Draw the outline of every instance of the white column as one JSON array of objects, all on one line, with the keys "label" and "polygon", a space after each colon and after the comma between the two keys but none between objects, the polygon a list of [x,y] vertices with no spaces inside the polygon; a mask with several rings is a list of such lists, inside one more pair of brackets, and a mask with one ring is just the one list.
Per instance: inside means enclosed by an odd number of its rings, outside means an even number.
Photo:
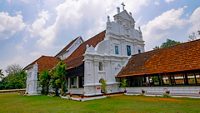
[{"label": "white column", "polygon": [[99,69],[99,61],[98,60],[94,60],[94,68],[93,72],[94,70],[92,77],[93,75],[93,81],[92,82],[93,84],[98,83],[99,83],[98,73]]},{"label": "white column", "polygon": [[79,87],[79,77],[78,75],[76,79],[77,80],[76,83],[78,89]]},{"label": "white column", "polygon": [[70,87],[70,76],[68,79],[68,90]]}]

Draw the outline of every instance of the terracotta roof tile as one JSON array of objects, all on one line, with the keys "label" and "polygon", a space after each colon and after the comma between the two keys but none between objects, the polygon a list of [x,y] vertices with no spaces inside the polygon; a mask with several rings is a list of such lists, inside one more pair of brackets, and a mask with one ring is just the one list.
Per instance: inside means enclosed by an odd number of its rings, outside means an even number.
[{"label": "terracotta roof tile", "polygon": [[36,60],[24,68],[24,70],[26,70],[30,68],[36,63],[38,64],[38,71],[40,74],[41,71],[48,70],[52,69],[59,61],[59,59],[54,57],[48,56],[42,56]]},{"label": "terracotta roof tile", "polygon": [[94,47],[96,47],[97,44],[103,40],[104,40],[105,36],[105,30],[100,33],[91,38],[84,42],[65,60],[65,62],[67,65],[68,70],[70,68],[72,68],[80,66],[83,62],[84,57],[83,56],[86,50],[86,45],[92,46],[91,45]]},{"label": "terracotta roof tile", "polygon": [[195,40],[197,41],[188,42],[180,44],[167,48],[155,50],[139,54],[133,55],[130,59],[126,66],[121,70],[117,76],[119,77],[130,76],[138,75],[151,74],[167,73],[172,72],[177,72],[184,71],[195,70],[200,69],[200,40]]}]

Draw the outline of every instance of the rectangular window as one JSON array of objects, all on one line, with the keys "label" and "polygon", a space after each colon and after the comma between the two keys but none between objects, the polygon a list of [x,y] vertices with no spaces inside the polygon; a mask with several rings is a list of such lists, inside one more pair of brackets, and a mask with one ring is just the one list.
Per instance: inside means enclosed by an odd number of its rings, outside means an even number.
[{"label": "rectangular window", "polygon": [[77,80],[76,77],[72,77],[71,79],[70,77],[71,84],[71,88],[76,88],[76,84]]},{"label": "rectangular window", "polygon": [[166,85],[170,85],[170,81],[169,76],[163,76],[162,81],[163,79],[163,84]]},{"label": "rectangular window", "polygon": [[192,84],[196,84],[195,77],[196,76],[192,73],[188,73],[187,75],[188,81],[188,83],[192,85]]},{"label": "rectangular window", "polygon": [[103,63],[101,62],[99,62],[99,71],[103,71]]},{"label": "rectangular window", "polygon": [[200,84],[200,73],[195,73],[197,82],[197,84]]},{"label": "rectangular window", "polygon": [[118,56],[119,52],[119,46],[116,45],[115,48],[115,54],[117,54]]},{"label": "rectangular window", "polygon": [[129,45],[127,45],[127,55],[130,56],[131,54],[131,46]]},{"label": "rectangular window", "polygon": [[175,75],[175,83],[178,85],[183,85],[184,83],[184,78],[182,74],[179,74]]}]

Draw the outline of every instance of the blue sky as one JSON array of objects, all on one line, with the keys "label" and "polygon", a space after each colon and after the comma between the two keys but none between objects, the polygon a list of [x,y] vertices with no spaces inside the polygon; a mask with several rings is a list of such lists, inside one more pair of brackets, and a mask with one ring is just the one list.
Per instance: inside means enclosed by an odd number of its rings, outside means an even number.
[{"label": "blue sky", "polygon": [[143,33],[143,37],[146,45],[145,46],[146,51],[150,50],[157,45],[159,45],[168,38],[183,42],[188,41],[188,35],[200,29],[200,0],[0,0],[0,52],[1,50],[0,59],[0,69],[4,69],[11,64],[19,64],[23,67],[42,55],[54,55],[65,46],[68,42],[77,37],[80,36],[85,40],[105,29],[107,15],[112,16],[117,12],[116,8],[123,2],[126,4],[125,8],[128,12],[132,12],[133,16],[136,21],[136,27],[140,26]]}]

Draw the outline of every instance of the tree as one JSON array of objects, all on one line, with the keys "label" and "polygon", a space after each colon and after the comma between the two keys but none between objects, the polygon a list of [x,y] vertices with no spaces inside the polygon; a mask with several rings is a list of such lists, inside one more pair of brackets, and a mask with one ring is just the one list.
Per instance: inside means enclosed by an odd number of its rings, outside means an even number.
[{"label": "tree", "polygon": [[50,75],[48,70],[45,70],[41,72],[39,77],[40,83],[42,86],[42,94],[43,94],[47,95],[49,92],[50,78],[51,80]]},{"label": "tree", "polygon": [[166,48],[179,44],[181,43],[178,41],[173,40],[169,39],[167,39],[166,42],[162,43],[160,47],[158,46],[157,45],[154,49],[153,47],[154,51],[155,49]]},{"label": "tree", "polygon": [[22,67],[20,65],[16,64],[11,64],[13,65],[9,65],[6,69],[5,72],[9,74],[14,74],[19,72],[22,71]]},{"label": "tree", "polygon": [[195,32],[191,33],[193,34],[190,34],[188,38],[190,39],[187,41],[193,41],[197,39]]},{"label": "tree", "polygon": [[159,48],[165,48],[170,47],[181,43],[179,42],[174,40],[168,39],[167,38],[166,42],[162,43],[161,47]]},{"label": "tree", "polygon": [[153,50],[160,49],[160,47],[159,46],[155,46],[153,49]]},{"label": "tree", "polygon": [[188,41],[192,41],[196,40],[200,38],[200,30],[195,30],[197,31],[193,31],[190,35],[189,33],[188,39],[189,37]]},{"label": "tree", "polygon": [[2,69],[0,69],[0,80],[3,79],[4,75],[2,71]]},{"label": "tree", "polygon": [[25,88],[26,84],[26,77],[27,75],[25,71],[23,70],[22,69],[19,65],[15,64],[13,65],[11,65],[7,67],[6,71],[8,74],[7,76],[3,78],[1,82],[0,89],[14,89]]},{"label": "tree", "polygon": [[25,71],[21,70],[21,71],[16,73],[10,74],[9,74],[5,77],[2,79],[1,85],[0,89],[16,89],[25,88],[26,86],[26,79],[27,73],[26,75]]},{"label": "tree", "polygon": [[59,96],[58,91],[60,87],[62,92],[60,93],[63,95],[66,91],[66,86],[65,88],[66,80],[66,73],[67,75],[66,70],[66,64],[62,61],[60,61],[56,66],[54,69],[52,69],[50,73],[52,74],[50,74],[51,76],[51,84],[52,86],[55,90],[56,96]]}]

